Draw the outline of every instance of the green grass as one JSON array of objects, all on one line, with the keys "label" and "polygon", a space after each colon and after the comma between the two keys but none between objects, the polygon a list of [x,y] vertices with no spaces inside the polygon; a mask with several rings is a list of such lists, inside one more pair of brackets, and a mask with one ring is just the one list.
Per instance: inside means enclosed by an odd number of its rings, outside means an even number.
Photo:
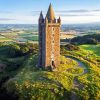
[{"label": "green grass", "polygon": [[24,37],[27,39],[33,41],[38,41],[38,36],[35,35],[30,37]]},{"label": "green grass", "polygon": [[27,34],[23,33],[25,34],[19,34],[19,36],[25,37],[33,34],[29,33],[25,33]]},{"label": "green grass", "polygon": [[78,76],[77,78],[79,82],[79,83],[84,85],[84,88],[81,89],[75,88],[75,92],[76,92],[79,98],[79,100],[90,100],[88,99],[93,100],[98,100],[100,97],[100,81],[99,83],[100,79],[100,52],[99,54],[100,48],[100,44],[96,45],[82,45],[78,46],[80,47],[80,50],[67,51],[66,49],[66,53],[63,54],[65,54],[76,58],[80,60],[86,67],[88,71],[89,72],[81,76]]},{"label": "green grass", "polygon": [[[90,100],[92,100],[91,98],[93,97],[93,100],[99,100],[98,98],[99,96],[99,91],[98,91],[100,87],[99,82],[100,73],[98,65],[97,65],[93,63],[97,63],[96,59],[97,55],[94,57],[95,53],[95,49],[91,49],[95,46],[97,49],[99,45],[82,45],[79,47],[82,49],[75,51],[67,51],[66,49],[66,53],[67,57],[69,55],[76,58],[85,65],[89,72],[88,73],[81,76],[78,76],[79,73],[80,75],[83,71],[83,69],[79,67],[78,69],[77,65],[78,67],[78,63],[74,60],[70,58],[66,58],[63,56],[61,56],[61,62],[60,66],[56,68],[53,72],[43,70],[36,68],[37,60],[38,59],[37,55],[32,55],[28,56],[26,60],[23,59],[23,56],[22,58],[6,59],[8,61],[15,62],[13,63],[19,62],[23,62],[23,65],[17,70],[3,74],[4,75],[3,77],[8,74],[13,76],[13,78],[11,78],[6,82],[5,86],[8,91],[12,93],[17,92],[18,95],[21,100],[31,100],[29,99],[36,100],[44,100],[46,96],[46,99],[49,100],[64,100],[69,97],[70,92],[74,91],[75,90],[78,96],[85,100],[89,100],[86,98],[90,98]],[[73,91],[73,81],[76,74],[79,81],[79,83],[84,85],[84,88],[80,89],[76,88],[75,87]],[[89,53],[89,51],[93,53],[94,53],[94,55],[90,55],[87,59],[86,57]],[[7,48],[3,48],[2,47],[1,52],[6,51]],[[15,66],[9,66],[10,68]],[[2,75],[0,76],[2,80]],[[88,46],[88,50],[86,49]]]},{"label": "green grass", "polygon": [[28,34],[20,34],[21,37],[26,39],[29,40],[34,41],[38,41],[38,35],[35,35],[30,33]]},{"label": "green grass", "polygon": [[100,44],[98,45],[80,45],[80,49],[81,48],[87,51],[97,55],[98,56],[100,56]]},{"label": "green grass", "polygon": [[[58,100],[62,100],[60,99],[68,98],[66,97],[71,89],[72,89],[73,81],[74,74],[77,72],[74,73],[74,69],[73,70],[73,71],[68,72],[67,69],[72,68],[74,68],[76,65],[77,67],[77,62],[68,58],[66,58],[62,56],[61,57],[62,64],[56,69],[52,72],[40,70],[35,67],[36,66],[36,62],[37,56],[35,55],[31,55],[25,62],[23,66],[24,66],[13,79],[9,80],[6,85],[7,86],[7,90],[10,91],[14,89],[15,86],[15,89],[18,93],[20,98],[27,99],[45,99],[45,95],[47,99],[48,100],[53,99]],[[79,73],[80,69],[77,68],[78,73]],[[69,63],[70,61],[70,65]]]},{"label": "green grass", "polygon": [[9,41],[13,41],[11,39],[5,38],[0,38],[0,42]]}]

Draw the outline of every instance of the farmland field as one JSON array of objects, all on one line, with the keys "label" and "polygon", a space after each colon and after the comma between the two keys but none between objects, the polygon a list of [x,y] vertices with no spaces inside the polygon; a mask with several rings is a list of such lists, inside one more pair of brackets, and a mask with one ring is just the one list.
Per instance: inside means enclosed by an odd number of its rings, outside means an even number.
[{"label": "farmland field", "polygon": [[0,42],[12,41],[12,39],[6,38],[7,37],[0,36]]},{"label": "farmland field", "polygon": [[19,37],[23,38],[27,40],[34,41],[38,41],[38,35],[35,35],[31,33],[28,33],[24,34],[19,34]]},{"label": "farmland field", "polygon": [[1,33],[0,40],[0,42],[12,41],[19,42],[23,42],[24,43],[28,41],[35,42],[39,41],[38,40],[38,35],[37,35],[30,33],[22,33],[18,32],[20,33],[15,32],[11,33],[13,32],[9,33]]}]

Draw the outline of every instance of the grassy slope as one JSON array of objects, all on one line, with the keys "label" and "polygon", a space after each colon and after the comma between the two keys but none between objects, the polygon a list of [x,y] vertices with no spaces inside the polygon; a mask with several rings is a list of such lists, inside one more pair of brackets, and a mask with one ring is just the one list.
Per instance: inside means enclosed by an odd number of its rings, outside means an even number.
[{"label": "grassy slope", "polygon": [[98,45],[80,45],[81,48],[95,54],[98,56],[100,56],[100,44]]},{"label": "grassy slope", "polygon": [[[74,73],[74,71],[76,75],[76,72],[73,70],[76,65],[77,67],[77,63],[74,61],[70,59],[66,59],[65,57],[61,57],[62,64],[61,64],[59,68],[55,69],[55,71],[53,72],[43,71],[36,69],[35,64],[36,66],[36,56],[32,56],[34,55],[30,56],[26,62],[25,61],[24,68],[15,76],[17,77],[15,77],[9,81],[8,82],[8,90],[12,90],[11,88],[9,89],[9,84],[14,83],[17,90],[19,92],[20,98],[29,99],[39,99],[41,96],[41,99],[44,99],[46,95],[47,99],[47,100],[54,99],[58,99],[58,100],[63,98],[66,97],[69,92],[67,91],[71,91],[72,87],[73,88],[72,84],[73,86],[73,81]],[[82,70],[77,68],[77,73],[82,73],[81,72]],[[70,71],[66,71],[69,69],[70,69]],[[65,92],[66,94],[66,95],[64,94]],[[25,95],[26,93],[27,95],[27,96]]]},{"label": "grassy slope", "polygon": [[100,87],[100,81],[99,83],[100,79],[100,58],[99,53],[100,49],[100,45],[81,45],[80,48],[80,50],[74,51],[68,51],[66,52],[68,56],[69,55],[73,57],[75,57],[85,64],[86,68],[87,67],[89,72],[88,73],[81,76],[78,76],[78,81],[79,79],[80,84],[84,84],[84,88],[79,90],[76,88],[75,91],[77,91],[78,96],[79,94],[79,99],[83,99],[86,100],[90,99],[97,100],[100,98],[100,91],[99,93]]},{"label": "grassy slope", "polygon": [[[0,63],[2,63],[6,64],[7,67],[6,68],[3,72],[4,73],[0,73],[0,81],[5,78],[8,77],[11,79],[6,83],[6,87],[9,92],[13,91],[13,89],[15,89],[14,91],[15,93],[15,90],[18,91],[20,98],[29,99],[29,98],[34,99],[32,98],[39,99],[39,97],[44,98],[46,97],[50,99],[58,98],[59,99],[67,96],[68,92],[66,91],[70,91],[72,88],[74,73],[76,74],[76,72],[71,69],[75,67],[73,66],[77,66],[77,63],[74,61],[70,59],[66,59],[65,57],[61,57],[61,60],[62,64],[60,66],[62,67],[57,68],[54,72],[44,71],[41,70],[36,68],[37,60],[37,56],[35,55],[31,55],[25,60],[24,61],[24,57],[12,58],[8,58],[7,55],[8,47],[1,47],[0,50],[0,58],[1,59]],[[18,63],[23,63],[23,65],[19,68],[15,67],[15,65],[13,65]],[[81,69],[77,69],[77,73],[80,73]],[[64,71],[68,69],[71,68],[70,71]],[[63,94],[66,93],[66,95]],[[72,64],[69,64],[70,63]]]},{"label": "grassy slope", "polygon": [[[35,67],[37,62],[36,63],[37,56],[33,55],[31,55],[24,63],[22,67],[22,68],[17,71],[16,76],[15,76],[9,80],[6,84],[6,87],[8,91],[18,90],[17,91],[20,97],[20,99],[38,99],[42,98],[43,100],[46,96],[47,98],[47,100],[53,99],[57,99],[57,100],[61,99],[65,99],[66,97],[67,96],[68,98],[68,94],[73,88],[73,83],[74,73],[76,74],[75,70],[74,72],[73,70],[76,65],[77,67],[77,63],[74,61],[70,59],[66,59],[65,57],[61,57],[61,62],[62,62],[59,68],[57,68],[54,72],[42,71],[38,69]],[[85,59],[87,54],[88,56],[88,51],[82,48],[78,51],[67,51],[67,55],[69,55],[73,56],[77,58],[85,64],[88,68],[89,69],[89,73],[85,75],[77,77],[79,78],[80,83],[85,85],[84,88],[85,89],[79,90],[75,89],[76,92],[77,90],[77,94],[81,97],[85,99],[89,98],[90,96],[95,98],[99,97],[99,93],[98,88],[100,88],[99,85],[99,71],[100,69],[93,63],[97,63],[96,58],[93,62],[89,62],[89,60],[92,61],[93,59],[91,58],[94,58],[93,55],[91,55],[86,59]],[[79,69],[78,74],[83,71]],[[94,98],[92,99],[96,100]],[[64,96],[65,98],[63,98]]]}]

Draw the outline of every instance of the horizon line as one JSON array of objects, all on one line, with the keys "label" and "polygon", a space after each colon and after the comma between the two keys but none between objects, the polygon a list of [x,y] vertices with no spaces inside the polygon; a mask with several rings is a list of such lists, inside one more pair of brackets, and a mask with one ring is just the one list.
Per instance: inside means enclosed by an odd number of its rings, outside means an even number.
[{"label": "horizon line", "polygon": [[[100,23],[100,22],[91,22],[87,23],[62,23],[63,26],[64,24],[66,25],[69,24],[67,25],[79,24],[91,24],[95,23],[93,24],[99,23]],[[38,23],[33,24],[31,23],[0,23],[0,25],[5,24],[20,24],[33,25],[38,25]]]}]

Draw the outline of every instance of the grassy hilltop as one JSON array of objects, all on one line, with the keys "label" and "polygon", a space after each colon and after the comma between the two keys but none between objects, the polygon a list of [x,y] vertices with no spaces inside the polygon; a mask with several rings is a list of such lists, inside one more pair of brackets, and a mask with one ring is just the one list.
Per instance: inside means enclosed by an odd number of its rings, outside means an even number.
[{"label": "grassy hilltop", "polygon": [[[53,72],[51,71],[43,70],[36,67],[37,62],[38,58],[38,45],[29,43],[23,44],[15,44],[17,43],[9,44],[5,44],[0,46],[0,67],[2,67],[2,69],[0,72],[0,98],[13,100],[17,100],[18,98],[24,100],[37,100],[35,99],[42,100],[46,98],[48,100],[54,99],[52,100],[62,100],[74,98],[85,100],[91,99],[96,100],[100,99],[100,91],[99,93],[100,87],[99,81],[100,73],[100,58],[99,54],[100,46],[99,44],[95,45],[86,45],[88,44],[82,45],[77,45],[79,46],[68,44],[70,45],[61,46],[61,57],[60,66],[56,68]],[[6,95],[8,96],[6,98],[5,94]]]}]

